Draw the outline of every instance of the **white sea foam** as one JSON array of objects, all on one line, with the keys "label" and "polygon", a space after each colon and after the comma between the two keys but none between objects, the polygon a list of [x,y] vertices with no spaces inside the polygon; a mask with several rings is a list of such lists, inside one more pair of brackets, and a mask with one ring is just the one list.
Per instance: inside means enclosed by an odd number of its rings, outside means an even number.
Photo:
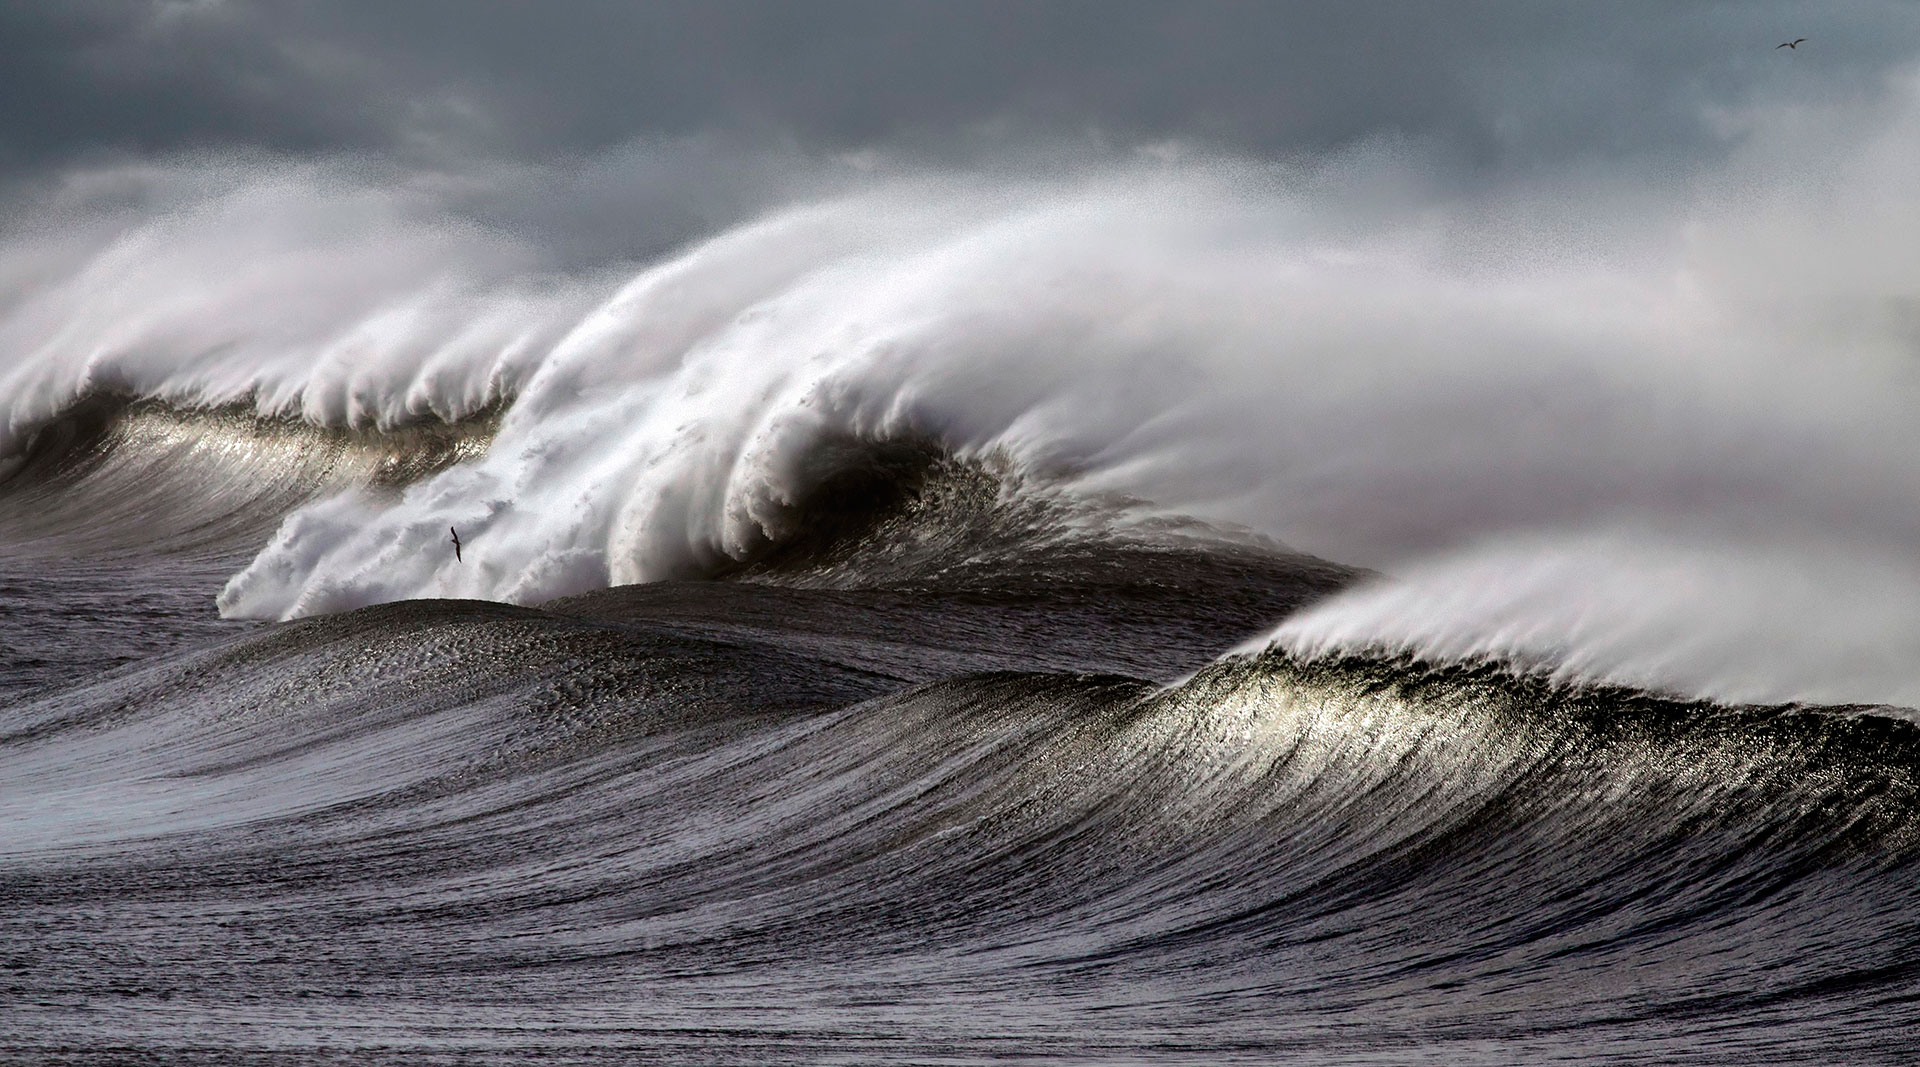
[{"label": "white sea foam", "polygon": [[1439,661],[1493,658],[1568,681],[1598,679],[1687,696],[1704,695],[1730,701],[1920,704],[1920,560],[1883,545],[1809,539],[1664,538],[1638,533],[1539,536],[1482,544],[1409,564],[1405,571],[1294,616],[1254,647],[1275,643],[1301,657],[1363,649],[1412,654]]},{"label": "white sea foam", "polygon": [[[539,234],[477,224],[440,185],[384,182],[339,167],[199,164],[114,181],[167,191],[107,211],[79,192],[53,202],[70,224],[12,238],[0,258],[16,294],[0,311],[0,392],[14,437],[88,389],[112,388],[192,406],[234,402],[329,423],[454,418],[512,397],[491,452],[389,497],[355,491],[300,510],[219,597],[224,614],[281,618],[418,595],[526,601],[677,574],[755,545],[802,489],[822,437],[916,434],[964,453],[996,452],[1064,491],[1117,492],[1171,512],[1246,525],[1307,551],[1394,575],[1286,623],[1275,638],[1302,652],[1381,644],[1450,656],[1493,652],[1550,657],[1570,670],[1721,695],[1920,701],[1919,571],[1904,561],[1920,537],[1920,474],[1913,357],[1920,352],[1920,221],[1907,206],[1920,181],[1920,93],[1905,85],[1890,112],[1777,116],[1719,171],[1650,189],[1519,187],[1464,201],[1422,187],[1417,150],[1367,147],[1306,167],[1150,160],[1014,180],[848,172],[646,266],[562,270]],[[449,525],[468,543],[463,562],[443,550]]]}]

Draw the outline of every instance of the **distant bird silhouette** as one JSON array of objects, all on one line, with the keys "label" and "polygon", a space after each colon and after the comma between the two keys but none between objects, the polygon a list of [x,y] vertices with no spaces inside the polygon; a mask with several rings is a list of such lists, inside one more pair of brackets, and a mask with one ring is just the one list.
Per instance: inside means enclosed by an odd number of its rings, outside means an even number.
[{"label": "distant bird silhouette", "polygon": [[461,542],[455,529],[450,527],[451,540],[456,552],[456,562],[461,561]]},{"label": "distant bird silhouette", "polygon": [[1803,38],[1799,38],[1792,41],[1783,43],[1776,46],[1776,50],[1781,48],[1796,49],[1798,44],[1804,42],[1809,39]]}]

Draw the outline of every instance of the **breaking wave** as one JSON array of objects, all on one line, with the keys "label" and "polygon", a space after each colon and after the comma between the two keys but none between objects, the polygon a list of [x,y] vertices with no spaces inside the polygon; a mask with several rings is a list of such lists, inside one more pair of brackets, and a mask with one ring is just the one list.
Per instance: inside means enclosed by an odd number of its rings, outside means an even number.
[{"label": "breaking wave", "polygon": [[573,1059],[1181,1062],[1542,1060],[1848,1062],[1911,1054],[1920,970],[1916,723],[1892,704],[1920,704],[1920,421],[1914,420],[1916,122],[1906,113],[1813,159],[1869,220],[1809,229],[1804,163],[1741,157],[1702,183],[1572,209],[1514,191],[1474,204],[1410,186],[1407,156],[1378,148],[1292,170],[1208,159],[991,179],[881,171],[812,185],[638,263],[570,263],[554,235],[493,222],[459,182],[250,161],[78,178],[0,240],[0,546],[0,898],[9,1045],[39,1059]]},{"label": "breaking wave", "polygon": [[[1441,659],[1487,655],[1545,659],[1576,675],[1728,700],[1920,701],[1920,572],[1905,561],[1920,525],[1912,356],[1920,245],[1903,192],[1920,173],[1914,94],[1874,124],[1806,132],[1824,151],[1772,157],[1759,137],[1718,175],[1582,205],[1546,204],[1522,188],[1470,203],[1419,187],[1417,154],[1378,146],[1291,169],[1220,160],[1090,166],[1024,179],[883,172],[760,206],[706,238],[646,263],[568,264],[536,232],[486,224],[444,185],[329,166],[237,162],[78,178],[41,206],[60,226],[15,221],[0,272],[21,282],[0,312],[1,451],[16,465],[87,397],[120,396],[191,418],[251,420],[247,440],[359,440],[486,421],[485,444],[398,460],[402,479],[381,474],[385,444],[259,458],[304,486],[265,511],[292,509],[217,596],[226,616],[284,619],[409,598],[466,597],[529,604],[617,585],[751,568],[797,538],[810,501],[874,464],[945,462],[989,477],[996,508],[1101,537],[1157,536],[1171,525],[1290,549],[1389,574],[1290,621],[1276,639],[1302,655],[1377,648]],[[1833,225],[1804,225],[1833,196],[1853,207]],[[205,463],[220,434],[167,462]],[[450,526],[469,544],[463,561],[441,550]],[[318,428],[304,439],[257,430],[296,423]]]}]

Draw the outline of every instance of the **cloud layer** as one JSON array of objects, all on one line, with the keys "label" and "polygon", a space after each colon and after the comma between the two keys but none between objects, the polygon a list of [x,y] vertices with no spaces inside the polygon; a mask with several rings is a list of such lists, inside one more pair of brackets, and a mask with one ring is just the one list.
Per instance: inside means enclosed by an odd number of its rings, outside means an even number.
[{"label": "cloud layer", "polygon": [[[935,153],[1029,137],[1135,144],[1176,138],[1239,154],[1287,156],[1385,135],[1444,143],[1467,172],[1629,156],[1685,161],[1723,151],[1732,132],[1718,118],[1761,103],[1876,93],[1881,74],[1911,60],[1920,44],[1920,7],[1894,2],[1662,4],[1188,2],[919,3],[873,0],[767,5],[581,0],[563,6],[435,0],[406,3],[228,3],[223,0],[76,0],[56,5],[0,5],[0,163],[17,176],[79,157],[214,149],[359,154],[432,163],[595,153],[632,140],[720,133],[829,151],[902,144]],[[1797,52],[1775,54],[1774,43],[1800,35],[1812,39]]]}]

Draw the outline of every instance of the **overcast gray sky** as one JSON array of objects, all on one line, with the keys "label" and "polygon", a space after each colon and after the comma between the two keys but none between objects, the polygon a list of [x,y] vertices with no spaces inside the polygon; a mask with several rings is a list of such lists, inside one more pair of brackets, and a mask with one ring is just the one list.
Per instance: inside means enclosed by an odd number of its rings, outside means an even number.
[{"label": "overcast gray sky", "polygon": [[[1470,171],[1614,156],[1706,157],[1723,148],[1712,115],[1756,104],[1867,93],[1920,53],[1920,5],[1906,0],[1791,2],[1237,2],[820,0],[816,2],[399,0],[243,3],[236,0],[0,0],[0,168],[17,177],[72,162],[206,149],[250,149],[290,155],[344,153],[429,163],[584,155],[637,139],[719,134],[826,151],[885,145],[935,152],[994,142],[1053,138],[1124,144],[1174,138],[1240,154],[1285,156],[1384,133],[1442,144]],[[1775,51],[1779,40],[1810,38],[1797,52]]]}]

